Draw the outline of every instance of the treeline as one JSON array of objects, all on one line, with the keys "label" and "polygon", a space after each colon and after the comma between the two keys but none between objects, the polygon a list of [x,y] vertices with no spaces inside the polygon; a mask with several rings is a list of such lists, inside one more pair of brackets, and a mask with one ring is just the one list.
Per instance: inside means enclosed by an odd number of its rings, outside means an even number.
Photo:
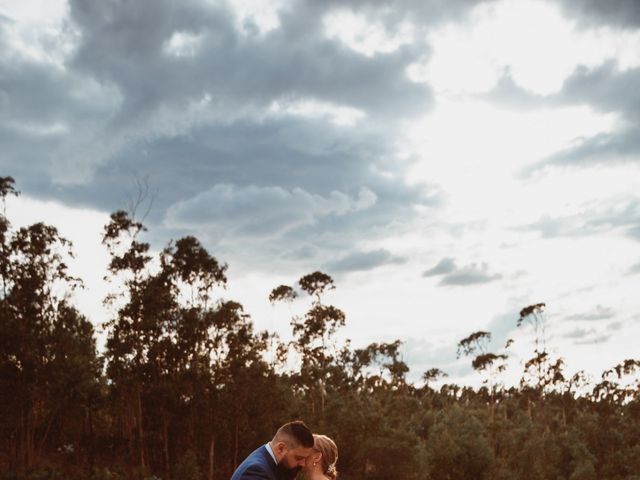
[{"label": "treeline", "polygon": [[142,238],[145,226],[126,212],[115,212],[103,231],[103,242],[111,255],[107,273],[114,290],[106,300],[114,315],[106,326],[106,346],[98,353],[93,324],[69,302],[74,289],[81,288],[81,280],[70,276],[66,264],[72,248],[54,227],[40,223],[13,230],[6,216],[5,202],[16,193],[12,177],[0,177],[2,211],[0,222],[0,479],[129,479],[226,480],[245,455],[269,438],[282,422],[302,417],[313,429],[334,437],[340,449],[339,472],[344,480],[357,479],[508,479],[623,480],[640,479],[640,362],[631,359],[605,372],[598,384],[589,386],[581,373],[565,378],[563,361],[548,354],[544,337],[544,303],[524,307],[515,323],[531,331],[536,346],[517,387],[505,388],[500,379],[509,351],[489,352],[490,332],[476,331],[460,341],[458,355],[468,357],[485,382],[479,389],[444,383],[446,374],[435,368],[425,372],[419,386],[407,381],[408,368],[400,356],[401,342],[375,343],[358,350],[336,340],[339,329],[345,324],[345,312],[325,302],[325,293],[334,287],[333,279],[322,271],[304,275],[295,286],[277,285],[267,299],[273,303],[292,301],[300,294],[309,305],[305,314],[291,319],[293,342],[284,342],[270,332],[256,332],[241,304],[220,298],[228,268],[209,253],[194,236],[172,242],[155,258]]}]

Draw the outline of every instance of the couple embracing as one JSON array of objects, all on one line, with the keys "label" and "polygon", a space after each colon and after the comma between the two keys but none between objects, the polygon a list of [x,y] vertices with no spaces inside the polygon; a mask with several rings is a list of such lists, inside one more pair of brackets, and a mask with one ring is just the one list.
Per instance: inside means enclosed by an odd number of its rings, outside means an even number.
[{"label": "couple embracing", "polygon": [[295,421],[286,424],[279,428],[272,440],[254,451],[241,463],[232,476],[230,480],[292,480],[298,471],[302,471],[306,480],[335,480],[337,476],[336,464],[338,453],[335,443],[328,437],[324,435],[313,434],[302,421]]}]

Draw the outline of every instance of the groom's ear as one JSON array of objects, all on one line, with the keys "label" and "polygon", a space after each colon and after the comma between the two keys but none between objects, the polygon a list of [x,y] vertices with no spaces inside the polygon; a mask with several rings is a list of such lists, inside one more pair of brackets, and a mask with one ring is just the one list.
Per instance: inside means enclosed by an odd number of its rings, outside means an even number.
[{"label": "groom's ear", "polygon": [[284,454],[288,450],[285,442],[277,442],[275,446],[275,452],[279,454],[280,456]]}]

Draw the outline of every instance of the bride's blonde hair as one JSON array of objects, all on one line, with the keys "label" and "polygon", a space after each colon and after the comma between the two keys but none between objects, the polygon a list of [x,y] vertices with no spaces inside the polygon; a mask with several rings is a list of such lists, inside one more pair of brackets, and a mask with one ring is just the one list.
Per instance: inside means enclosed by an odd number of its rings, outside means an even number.
[{"label": "bride's blonde hair", "polygon": [[314,434],[314,450],[322,454],[321,461],[322,470],[324,474],[333,480],[337,479],[337,473],[336,464],[338,457],[338,450],[336,445],[332,439],[324,435]]}]

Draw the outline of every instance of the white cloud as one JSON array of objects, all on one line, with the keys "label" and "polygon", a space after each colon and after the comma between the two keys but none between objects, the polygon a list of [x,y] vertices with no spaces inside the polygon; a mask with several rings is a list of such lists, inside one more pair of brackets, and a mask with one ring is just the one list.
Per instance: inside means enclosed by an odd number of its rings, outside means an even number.
[{"label": "white cloud", "polygon": [[371,57],[377,54],[384,54],[393,52],[403,45],[412,43],[415,38],[414,26],[407,22],[400,23],[394,31],[390,31],[382,21],[370,19],[363,15],[341,8],[326,15],[323,21],[326,34],[328,38],[339,41],[352,50],[365,56]]},{"label": "white cloud", "polygon": [[163,49],[167,54],[179,57],[193,57],[196,53],[199,46],[202,40],[202,36],[188,32],[174,32],[170,38],[164,44]]},{"label": "white cloud", "polygon": [[563,17],[556,6],[537,0],[518,1],[503,0],[499,2],[480,5],[473,10],[467,22],[448,24],[430,33],[427,38],[435,53],[425,63],[416,63],[409,68],[408,73],[413,80],[427,82],[439,92],[458,93],[478,93],[490,90],[507,70],[517,85],[529,91],[540,94],[549,94],[558,91],[567,77],[580,65],[591,67],[599,65],[608,60],[616,60],[620,69],[634,68],[640,65],[640,31],[618,31],[607,27],[579,29],[576,22]]},{"label": "white cloud", "polygon": [[236,27],[238,31],[247,35],[256,31],[260,34],[264,35],[280,27],[279,11],[283,8],[285,2],[281,0],[272,0],[268,2],[261,0],[225,0],[236,16]]},{"label": "white cloud", "polygon": [[328,102],[324,102],[312,99],[303,99],[305,100],[291,101],[283,100],[275,101],[270,105],[269,110],[270,114],[279,115],[285,114],[307,118],[326,118],[332,123],[339,126],[353,126],[366,117],[366,113],[359,109],[342,105],[338,105]]},{"label": "white cloud", "polygon": [[0,34],[11,48],[0,53],[0,59],[9,60],[15,55],[35,62],[44,63],[63,69],[65,61],[73,54],[78,44],[80,34],[69,18],[69,6],[67,0],[22,0],[18,1],[0,0]]}]

